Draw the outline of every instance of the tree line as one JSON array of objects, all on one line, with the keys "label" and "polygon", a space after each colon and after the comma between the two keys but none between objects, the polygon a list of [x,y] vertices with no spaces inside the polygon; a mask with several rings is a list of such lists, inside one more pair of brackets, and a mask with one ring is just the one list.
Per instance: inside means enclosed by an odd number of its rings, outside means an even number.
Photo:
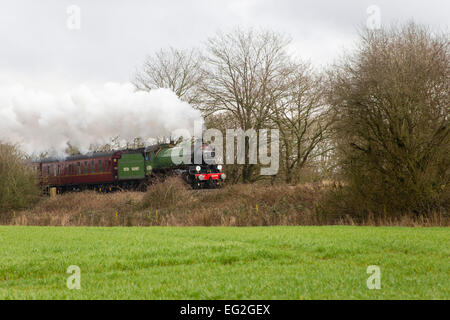
[{"label": "tree line", "polygon": [[[438,32],[414,23],[376,30],[361,30],[356,49],[344,55],[330,67],[318,71],[312,64],[293,57],[288,51],[291,40],[289,36],[269,30],[237,29],[227,33],[219,33],[208,39],[201,48],[182,50],[173,48],[163,49],[149,56],[135,74],[133,82],[138,90],[152,90],[158,88],[169,88],[183,100],[202,111],[208,127],[224,130],[228,128],[254,129],[275,128],[280,131],[280,170],[278,175],[269,178],[271,183],[283,182],[290,183],[328,179],[339,182],[335,194],[344,199],[351,199],[357,206],[354,210],[363,212],[398,211],[429,211],[448,206],[449,190],[449,94],[450,90],[449,32]],[[228,166],[227,173],[232,181],[248,183],[261,179],[257,164]]]}]

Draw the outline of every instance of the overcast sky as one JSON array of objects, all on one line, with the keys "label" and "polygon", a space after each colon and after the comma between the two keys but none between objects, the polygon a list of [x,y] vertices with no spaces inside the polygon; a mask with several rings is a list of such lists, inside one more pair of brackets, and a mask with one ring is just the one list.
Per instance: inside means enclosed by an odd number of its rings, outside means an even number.
[{"label": "overcast sky", "polygon": [[[172,46],[180,48],[200,46],[203,41],[219,30],[225,31],[236,26],[246,26],[270,28],[290,34],[293,40],[292,51],[297,55],[318,65],[327,65],[341,54],[343,48],[349,48],[356,37],[358,27],[366,25],[368,16],[367,9],[371,4],[380,7],[381,23],[403,22],[412,19],[420,23],[447,30],[450,17],[450,0],[431,0],[425,1],[411,0],[379,1],[353,0],[342,1],[324,0],[305,1],[291,0],[183,0],[131,0],[127,1],[111,0],[27,0],[0,0],[0,84],[18,82],[54,86],[89,82],[130,81],[135,70],[147,55],[162,47]],[[67,24],[74,26],[73,13],[66,12],[71,5],[76,5],[80,10],[80,29],[70,30]]]}]

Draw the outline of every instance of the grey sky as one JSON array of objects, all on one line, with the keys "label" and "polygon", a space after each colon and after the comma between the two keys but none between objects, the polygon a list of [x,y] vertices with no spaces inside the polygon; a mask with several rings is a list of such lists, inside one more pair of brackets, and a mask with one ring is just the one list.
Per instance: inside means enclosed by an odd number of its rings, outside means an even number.
[{"label": "grey sky", "polygon": [[[197,46],[218,30],[227,30],[238,25],[269,28],[290,34],[293,40],[292,52],[318,65],[330,63],[342,53],[342,49],[350,46],[356,35],[356,28],[366,24],[368,6],[376,5],[381,9],[381,24],[405,21],[412,18],[417,22],[448,30],[450,11],[450,0],[408,1],[382,1],[350,0],[346,1],[318,0],[311,1],[233,0],[146,1],[142,0],[121,1],[117,0],[43,0],[39,1],[1,0],[0,8],[0,83],[31,81],[50,84],[115,81],[122,82],[130,80],[136,67],[140,65],[146,55],[162,47],[172,46],[182,48]],[[66,26],[68,15],[66,11],[69,5],[77,5],[81,10],[81,30],[69,30]]]}]

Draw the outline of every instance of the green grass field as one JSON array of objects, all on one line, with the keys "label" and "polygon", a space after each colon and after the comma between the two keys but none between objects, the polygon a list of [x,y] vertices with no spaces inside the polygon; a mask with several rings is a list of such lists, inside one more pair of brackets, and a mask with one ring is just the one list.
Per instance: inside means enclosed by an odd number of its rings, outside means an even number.
[{"label": "green grass field", "polygon": [[[450,228],[354,227],[337,227],[320,227],[190,228],[154,227],[149,228],[19,227],[0,227],[0,299],[230,299],[450,299],[450,293]],[[366,283],[368,276],[366,270],[369,265],[378,265],[381,269],[381,290],[368,290]],[[81,290],[69,290],[65,284],[69,275],[65,272],[71,264],[81,268]]]}]

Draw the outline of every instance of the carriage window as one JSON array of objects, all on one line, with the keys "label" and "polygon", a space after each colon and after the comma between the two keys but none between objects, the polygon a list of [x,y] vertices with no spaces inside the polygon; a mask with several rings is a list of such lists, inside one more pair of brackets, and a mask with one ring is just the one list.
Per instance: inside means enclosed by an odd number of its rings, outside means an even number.
[{"label": "carriage window", "polygon": [[84,173],[87,174],[88,172],[88,161],[85,161],[84,164]]},{"label": "carriage window", "polygon": [[91,163],[91,172],[94,173],[96,172],[95,164],[95,160],[92,160]]},{"label": "carriage window", "polygon": [[60,165],[58,165],[57,170],[57,175],[60,176],[61,174],[61,169]]},{"label": "carriage window", "polygon": [[78,175],[81,174],[81,163],[79,162],[77,162],[77,173]]},{"label": "carriage window", "polygon": [[56,176],[57,174],[57,169],[56,165],[53,165],[53,176]]},{"label": "carriage window", "polygon": [[103,172],[102,161],[103,160],[99,160],[98,162],[98,166],[99,172]]}]

